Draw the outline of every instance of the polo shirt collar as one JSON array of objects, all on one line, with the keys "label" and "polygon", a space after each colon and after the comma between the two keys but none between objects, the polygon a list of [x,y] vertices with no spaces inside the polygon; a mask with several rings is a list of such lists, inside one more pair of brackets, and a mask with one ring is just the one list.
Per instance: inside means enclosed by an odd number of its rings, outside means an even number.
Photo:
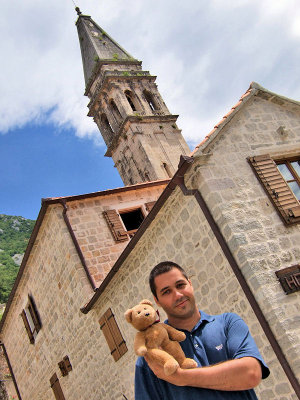
[{"label": "polo shirt collar", "polygon": [[[196,330],[205,322],[210,322],[214,321],[215,317],[207,314],[204,312],[200,310],[199,309],[200,315],[200,319],[191,331],[192,332]],[[168,324],[169,324],[168,320],[166,320],[165,323]]]},{"label": "polo shirt collar", "polygon": [[200,310],[199,309],[200,315],[200,319],[196,325],[194,327],[191,332],[195,331],[196,330],[205,322],[210,322],[214,321],[215,317],[207,314],[204,312]]}]

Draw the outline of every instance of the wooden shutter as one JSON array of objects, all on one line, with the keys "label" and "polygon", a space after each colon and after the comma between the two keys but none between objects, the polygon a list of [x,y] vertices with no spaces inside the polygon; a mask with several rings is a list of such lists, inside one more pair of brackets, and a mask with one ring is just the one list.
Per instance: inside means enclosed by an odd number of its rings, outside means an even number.
[{"label": "wooden shutter", "polygon": [[115,240],[121,242],[128,240],[129,240],[128,236],[123,226],[119,216],[116,210],[108,210],[103,212],[104,217],[105,217],[109,227],[110,227],[112,233]]},{"label": "wooden shutter", "polygon": [[146,210],[149,212],[151,211],[156,202],[157,201],[153,201],[151,202],[145,203]]},{"label": "wooden shutter", "polygon": [[23,309],[21,314],[27,333],[31,344],[32,343],[33,345],[34,341],[34,337],[32,332],[28,321],[27,318],[25,310],[24,311]]},{"label": "wooden shutter", "polygon": [[39,332],[41,328],[41,324],[39,316],[33,299],[29,294],[28,299],[28,308],[32,318],[37,333]]},{"label": "wooden shutter", "polygon": [[72,370],[72,366],[71,364],[68,356],[64,356],[62,361],[59,362],[58,365],[62,374],[62,376],[66,376]]},{"label": "wooden shutter", "polygon": [[50,384],[55,396],[55,399],[58,400],[65,400],[65,398],[60,385],[59,380],[56,373],[50,378]]},{"label": "wooden shutter", "polygon": [[72,366],[71,364],[68,356],[65,356],[63,359],[65,366],[65,367],[68,373],[69,372],[72,370]]},{"label": "wooden shutter", "polygon": [[99,320],[100,328],[104,335],[110,349],[112,355],[115,361],[119,360],[127,351],[128,349],[117,324],[111,309],[109,308]]},{"label": "wooden shutter", "polygon": [[277,168],[276,164],[270,156],[271,155],[260,155],[262,156],[249,157],[248,160],[256,174],[272,201],[279,214],[286,224],[291,224],[296,222],[300,222],[300,206],[299,202]]}]

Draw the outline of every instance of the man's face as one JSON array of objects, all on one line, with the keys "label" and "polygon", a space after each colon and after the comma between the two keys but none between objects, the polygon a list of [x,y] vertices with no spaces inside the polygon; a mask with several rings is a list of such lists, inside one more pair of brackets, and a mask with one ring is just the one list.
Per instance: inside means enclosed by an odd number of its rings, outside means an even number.
[{"label": "man's face", "polygon": [[155,299],[156,303],[161,306],[169,317],[180,319],[186,319],[192,317],[197,311],[195,301],[193,288],[190,280],[187,280],[177,268],[173,268],[170,271],[159,275],[155,277],[154,281],[156,288],[156,293],[157,299]]}]

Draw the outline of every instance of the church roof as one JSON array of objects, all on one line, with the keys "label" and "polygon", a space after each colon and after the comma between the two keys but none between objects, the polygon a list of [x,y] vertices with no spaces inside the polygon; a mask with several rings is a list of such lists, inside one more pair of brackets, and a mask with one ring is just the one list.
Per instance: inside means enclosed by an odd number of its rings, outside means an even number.
[{"label": "church roof", "polygon": [[99,61],[109,61],[114,62],[123,61],[137,61],[128,53],[115,41],[96,23],[92,20],[91,16],[83,15],[77,7],[76,10],[79,16],[76,22],[78,33],[82,57],[85,81],[86,86],[93,74],[93,72]]},{"label": "church roof", "polygon": [[298,107],[300,106],[300,102],[277,94],[266,89],[257,83],[252,81],[247,91],[242,95],[238,103],[234,105],[231,109],[214,127],[196,147],[190,155],[193,156],[200,151],[202,153],[207,146],[212,142],[223,128],[248,101],[254,96],[258,96],[265,99],[277,104],[282,105],[289,104]]}]

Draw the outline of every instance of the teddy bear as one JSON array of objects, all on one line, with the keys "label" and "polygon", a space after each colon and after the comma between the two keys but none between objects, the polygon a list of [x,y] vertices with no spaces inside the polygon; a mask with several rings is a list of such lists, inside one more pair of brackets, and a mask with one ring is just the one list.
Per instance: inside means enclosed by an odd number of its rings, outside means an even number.
[{"label": "teddy bear", "polygon": [[183,332],[179,331],[167,324],[156,322],[156,313],[151,301],[144,299],[137,305],[125,312],[126,321],[132,324],[134,328],[138,330],[135,337],[134,344],[134,350],[137,356],[143,356],[147,354],[149,358],[163,366],[165,375],[171,375],[177,370],[178,366],[184,369],[194,368],[198,366],[195,360],[186,357],[179,343],[180,341],[184,341],[186,336]]}]

